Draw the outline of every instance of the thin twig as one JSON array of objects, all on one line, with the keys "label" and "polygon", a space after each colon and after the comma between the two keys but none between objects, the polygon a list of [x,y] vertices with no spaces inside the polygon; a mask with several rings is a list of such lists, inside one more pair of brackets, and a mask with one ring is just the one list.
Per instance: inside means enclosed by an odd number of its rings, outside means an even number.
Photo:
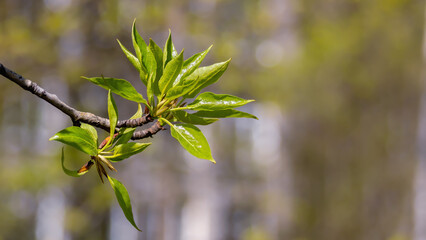
[{"label": "thin twig", "polygon": [[[7,68],[2,64],[0,62],[0,74],[18,85],[25,90],[30,92],[49,103],[70,117],[74,125],[78,125],[81,122],[109,131],[110,127],[109,119],[101,117],[89,112],[83,112],[76,110],[59,99],[57,95],[48,92],[37,84],[28,79],[25,78],[13,71]],[[154,119],[148,114],[146,114],[140,118],[123,120],[118,121],[116,126],[119,128],[124,127],[138,127],[153,121]],[[147,129],[135,132],[132,138],[134,140],[145,138],[153,135],[162,129],[157,129],[157,124],[154,124],[153,126]]]}]

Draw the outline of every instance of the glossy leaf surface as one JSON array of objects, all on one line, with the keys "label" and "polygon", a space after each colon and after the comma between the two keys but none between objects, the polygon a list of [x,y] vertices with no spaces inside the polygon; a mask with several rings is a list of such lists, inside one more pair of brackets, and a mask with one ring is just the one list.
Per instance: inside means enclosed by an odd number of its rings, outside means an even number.
[{"label": "glossy leaf surface", "polygon": [[97,142],[93,140],[93,138],[90,132],[82,128],[74,126],[66,128],[57,133],[48,140],[53,140],[58,141],[71,146],[79,150],[92,156],[97,155]]},{"label": "glossy leaf surface", "polygon": [[132,212],[132,208],[129,195],[127,190],[123,184],[119,181],[109,176],[108,175],[108,179],[115,193],[116,197],[117,200],[125,216],[130,223],[139,231],[141,231],[137,226],[134,220],[133,214]]},{"label": "glossy leaf surface", "polygon": [[119,144],[121,145],[116,145],[114,148],[114,154],[111,156],[105,156],[108,160],[113,161],[120,161],[129,157],[136,154],[141,152],[148,147],[151,143],[146,143],[128,142],[130,143]]},{"label": "glossy leaf surface", "polygon": [[182,68],[180,73],[176,79],[173,84],[173,86],[179,85],[181,81],[182,81],[196,70],[204,59],[205,57],[212,47],[211,45],[209,48],[202,52],[196,54],[184,61]]},{"label": "glossy leaf surface", "polygon": [[181,83],[178,85],[174,86],[167,91],[166,98],[172,100],[182,96],[188,93],[196,86],[197,82],[198,79],[193,79],[191,80],[185,81]]},{"label": "glossy leaf surface", "polygon": [[171,31],[169,29],[169,35],[164,47],[163,52],[163,68],[164,70],[166,66],[176,55],[177,57],[177,52],[174,46],[172,39]]},{"label": "glossy leaf surface", "polygon": [[155,80],[157,65],[156,59],[153,52],[152,52],[151,48],[147,47],[147,50],[144,56],[143,57],[143,63],[146,67],[147,71],[147,74],[150,75],[152,74],[154,77]]},{"label": "glossy leaf surface", "polygon": [[257,117],[251,114],[233,109],[225,109],[225,110],[205,111],[199,111],[193,114],[192,115],[200,117],[211,118],[249,118],[258,119]]},{"label": "glossy leaf surface", "polygon": [[183,63],[183,50],[179,55],[172,59],[167,65],[163,72],[163,74],[159,81],[159,88],[162,94],[164,94],[169,89],[170,89],[174,81],[179,74],[181,70]]},{"label": "glossy leaf surface", "polygon": [[133,47],[134,47],[137,59],[142,63],[142,57],[146,54],[147,48],[147,46],[145,42],[141,36],[138,32],[136,28],[136,19],[135,19],[132,26],[132,39]]},{"label": "glossy leaf surface", "polygon": [[195,126],[191,124],[171,124],[170,122],[166,121],[171,127],[171,134],[174,138],[178,140],[182,147],[186,149],[190,153],[195,156],[202,159],[206,159],[211,161],[215,164],[215,161],[212,156],[210,148],[207,141],[205,137],[202,133],[200,129]]},{"label": "glossy leaf surface", "polygon": [[210,92],[206,92],[201,94],[190,104],[185,109],[210,111],[217,110],[222,110],[234,108],[242,106],[255,100],[247,100],[234,96],[226,94],[215,94]]},{"label": "glossy leaf surface", "polygon": [[198,79],[198,82],[196,87],[189,93],[184,97],[187,98],[192,98],[196,96],[202,89],[214,83],[220,78],[227,68],[229,64],[230,60],[223,62],[214,64],[206,67],[202,67],[197,69],[189,76],[188,75],[188,80],[193,79]]},{"label": "glossy leaf surface", "polygon": [[163,73],[163,52],[161,48],[151,39],[150,40],[149,47],[155,58],[156,64],[156,76],[154,80],[153,78],[152,91],[153,91],[155,95],[159,96],[161,93],[158,86],[159,79],[160,79]]},{"label": "glossy leaf surface", "polygon": [[194,115],[181,110],[182,111],[177,111],[173,112],[173,116],[179,121],[185,123],[193,124],[198,125],[207,125],[215,122],[219,119],[211,118],[205,118]]},{"label": "glossy leaf surface", "polygon": [[86,78],[88,77],[83,77],[83,78],[88,80],[93,83],[108,90],[110,90],[114,93],[128,100],[136,102],[141,103],[147,104],[146,101],[141,94],[137,92],[135,88],[127,81],[123,79],[112,78],[98,77]]}]

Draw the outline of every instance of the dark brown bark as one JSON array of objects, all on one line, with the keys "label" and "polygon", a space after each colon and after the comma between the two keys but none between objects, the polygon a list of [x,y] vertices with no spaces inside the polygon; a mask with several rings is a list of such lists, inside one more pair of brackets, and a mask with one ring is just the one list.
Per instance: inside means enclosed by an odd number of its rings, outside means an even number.
[{"label": "dark brown bark", "polygon": [[[25,90],[30,92],[49,103],[70,117],[73,123],[73,125],[78,126],[80,122],[86,123],[105,130],[109,132],[110,126],[109,119],[98,116],[92,113],[79,111],[63,102],[59,97],[54,94],[48,92],[44,89],[34,82],[7,68],[2,64],[0,62],[0,74],[18,85]],[[148,114],[144,114],[141,118],[133,119],[121,120],[117,122],[117,128],[128,127],[138,127],[154,121],[154,118]],[[157,121],[154,125],[147,129],[136,131],[133,135],[132,140],[142,139],[153,136],[154,134],[163,129]]]}]

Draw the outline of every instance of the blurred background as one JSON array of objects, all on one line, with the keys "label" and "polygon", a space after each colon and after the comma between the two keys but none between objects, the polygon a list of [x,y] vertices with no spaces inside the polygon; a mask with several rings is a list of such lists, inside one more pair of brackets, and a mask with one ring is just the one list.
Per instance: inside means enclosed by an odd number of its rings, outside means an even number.
[{"label": "blurred background", "polygon": [[[126,221],[109,186],[100,182],[95,171],[76,179],[64,175],[59,164],[61,144],[47,140],[58,131],[72,124],[70,119],[53,107],[0,76],[0,240],[9,239],[69,240],[76,239],[255,240],[414,239],[426,239],[426,131],[425,46],[425,2],[421,0],[175,0],[0,0],[0,62],[48,90],[79,110],[107,116],[106,91],[80,78],[101,75],[128,79],[136,88],[144,90],[136,72],[120,50],[116,38],[131,49],[131,23],[137,17],[137,28],[145,40],[152,39],[163,47],[170,28],[177,51],[184,48],[186,58],[215,44],[202,65],[207,65],[232,58],[228,71],[209,90],[258,100],[241,110],[257,115],[260,119],[225,119],[202,129],[210,143],[217,165],[195,158],[185,152],[167,131],[160,132],[152,139],[144,140],[154,142],[146,151],[124,162],[115,165],[119,172],[113,175],[125,184],[130,194],[136,220],[143,232],[138,232]],[[87,156],[65,147],[67,167],[77,169],[88,161]],[[116,97],[121,120],[130,117],[137,109],[136,104]]]}]

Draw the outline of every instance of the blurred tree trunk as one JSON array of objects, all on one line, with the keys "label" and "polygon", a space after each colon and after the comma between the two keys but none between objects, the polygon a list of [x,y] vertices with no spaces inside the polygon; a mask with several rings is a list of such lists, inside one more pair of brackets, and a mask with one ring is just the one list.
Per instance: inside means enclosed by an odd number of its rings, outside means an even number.
[{"label": "blurred tree trunk", "polygon": [[[418,154],[419,162],[416,171],[415,195],[414,208],[414,217],[415,221],[414,228],[414,239],[419,240],[426,238],[426,148],[423,146],[426,146],[426,90],[424,85],[423,90],[421,101],[419,118],[418,141],[418,147],[419,145]],[[423,66],[426,66],[426,17],[425,22],[423,34],[423,44],[422,48],[423,56]],[[426,69],[423,67],[422,76],[422,81],[425,82],[426,78]],[[426,15],[426,7],[425,9],[425,17]]]},{"label": "blurred tree trunk", "polygon": [[294,161],[296,201],[294,237],[302,239],[411,239],[413,222],[412,204],[413,200],[413,179],[416,162],[416,145],[417,123],[421,90],[420,72],[422,68],[421,54],[424,1],[314,1],[306,0],[301,3],[301,37],[304,41],[305,53],[301,60],[301,72],[298,76],[299,90],[294,98],[291,144],[292,153]]}]

